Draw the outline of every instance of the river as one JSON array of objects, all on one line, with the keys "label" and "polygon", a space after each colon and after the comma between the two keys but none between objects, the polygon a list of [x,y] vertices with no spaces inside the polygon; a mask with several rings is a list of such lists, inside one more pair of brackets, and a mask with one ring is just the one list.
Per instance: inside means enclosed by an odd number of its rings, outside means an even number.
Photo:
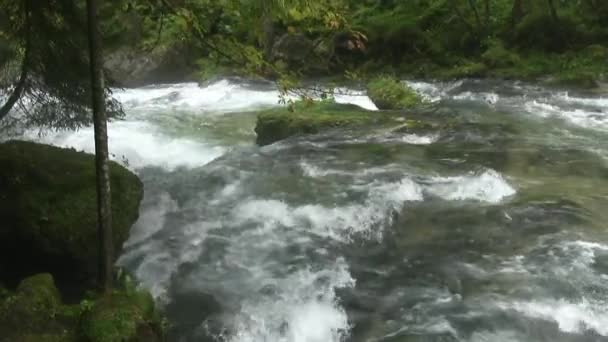
[{"label": "river", "polygon": [[[314,136],[298,137],[260,148],[254,145],[255,109],[277,106],[277,92],[268,84],[223,80],[204,86],[193,84],[158,85],[116,92],[127,113],[126,119],[109,124],[110,148],[114,158],[137,172],[146,187],[140,215],[118,263],[129,270],[153,293],[173,324],[171,341],[275,342],[405,341],[523,341],[608,341],[608,98],[593,93],[549,89],[526,83],[496,81],[408,82],[431,103],[408,117],[433,124],[423,132],[403,133],[371,128],[338,130]],[[93,152],[91,128],[73,132],[58,132],[29,138]],[[357,92],[350,96],[338,96],[337,100],[375,109],[367,97]]]}]

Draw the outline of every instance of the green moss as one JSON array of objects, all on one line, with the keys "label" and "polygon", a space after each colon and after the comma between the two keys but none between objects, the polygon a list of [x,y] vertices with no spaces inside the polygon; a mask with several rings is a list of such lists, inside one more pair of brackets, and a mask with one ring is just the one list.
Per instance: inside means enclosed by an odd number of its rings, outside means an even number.
[{"label": "green moss", "polygon": [[10,341],[40,341],[44,342],[65,341],[73,341],[75,322],[68,319],[64,316],[63,305],[51,274],[40,274],[25,279],[20,283],[15,293],[8,295],[0,306],[0,336],[8,336]]},{"label": "green moss", "polygon": [[389,121],[393,118],[387,114],[364,110],[357,106],[353,105],[344,105],[331,102],[308,103],[299,103],[292,107],[291,111],[288,109],[275,109],[259,113],[257,117],[257,121],[255,130],[257,134],[257,141],[258,145],[267,145],[280,140],[293,136],[303,134],[315,134],[331,128],[341,127],[358,126]]},{"label": "green moss", "polygon": [[392,77],[383,76],[374,79],[370,81],[367,87],[368,95],[370,98],[379,109],[384,109],[391,110],[412,108],[422,103],[422,98],[411,88],[397,79]]},{"label": "green moss", "polygon": [[[25,275],[43,271],[52,273],[61,283],[70,282],[75,285],[85,287],[94,281],[97,261],[97,225],[94,156],[80,152],[27,142],[11,141],[0,145],[0,221],[0,268],[8,270],[4,275],[10,279],[1,279],[9,283]],[[115,163],[111,163],[113,234],[114,245],[118,250],[127,238],[131,226],[138,217],[139,203],[143,195],[142,184],[136,175]]]},{"label": "green moss", "polygon": [[110,295],[101,298],[83,315],[80,327],[81,335],[86,341],[95,342],[138,341],[153,341],[158,339],[161,335],[161,322],[154,308],[154,303],[152,297],[146,292],[135,291],[131,293],[127,292],[115,292]]},{"label": "green moss", "polygon": [[14,294],[10,293],[0,304],[0,341],[23,342],[60,342],[82,341],[99,342],[134,341],[149,342],[160,341],[162,336],[162,320],[155,308],[154,302],[149,293],[130,288],[112,292],[112,294],[89,300],[84,300],[78,305],[66,305],[62,303],[59,293],[50,274],[39,274],[22,280]]}]

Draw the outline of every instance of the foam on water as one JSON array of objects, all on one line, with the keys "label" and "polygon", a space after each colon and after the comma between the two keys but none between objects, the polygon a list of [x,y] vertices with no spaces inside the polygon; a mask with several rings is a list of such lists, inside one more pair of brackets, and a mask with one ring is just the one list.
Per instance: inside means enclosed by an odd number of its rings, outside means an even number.
[{"label": "foam on water", "polygon": [[[108,124],[108,131],[109,149],[113,159],[135,169],[147,166],[157,166],[169,169],[174,169],[178,167],[195,167],[204,165],[225,153],[227,148],[185,138],[170,137],[158,131],[158,128],[149,123],[138,121],[115,121]],[[48,132],[41,136],[34,130],[26,132],[24,138],[63,147],[68,147],[94,154],[93,128],[89,127],[74,131],[62,131]]]},{"label": "foam on water", "polygon": [[486,93],[482,92],[480,93],[467,91],[456,95],[452,97],[456,100],[461,100],[481,102],[491,105],[497,104],[500,99],[499,95],[495,93]]},{"label": "foam on water", "polygon": [[406,81],[405,83],[423,97],[424,100],[431,102],[437,102],[441,100],[441,99],[447,95],[445,93],[438,84],[420,81]]},{"label": "foam on water", "polygon": [[579,98],[571,97],[567,95],[560,95],[554,98],[544,99],[538,99],[526,102],[524,106],[525,110],[530,113],[542,117],[556,117],[565,120],[571,124],[585,128],[594,129],[608,130],[608,100],[600,98],[596,99],[590,98]]},{"label": "foam on water", "polygon": [[236,332],[226,339],[231,342],[252,342],[265,341],[288,342],[341,342],[348,334],[350,328],[346,313],[338,304],[335,292],[338,288],[354,287],[355,281],[348,271],[348,267],[343,259],[337,259],[332,268],[321,270],[304,269],[294,273],[283,279],[276,280],[271,286],[277,289],[277,293],[268,298],[257,297],[249,300],[242,304],[240,313],[235,319],[234,323]]},{"label": "foam on water", "polygon": [[259,90],[226,80],[222,80],[203,87],[195,83],[190,83],[163,85],[142,88],[128,89],[115,93],[115,98],[124,104],[126,110],[154,111],[189,110],[200,112],[216,112],[225,113],[230,112],[249,111],[278,105],[279,93],[275,90]]},{"label": "foam on water", "polygon": [[555,322],[561,331],[569,333],[576,333],[581,334],[588,330],[592,330],[603,336],[608,337],[608,308],[605,303],[595,303],[584,299],[578,302],[574,302],[562,299],[556,299],[552,300],[539,300],[526,302],[522,301],[518,301],[510,303],[503,303],[501,308],[518,311],[528,317]]},{"label": "foam on water", "polygon": [[365,92],[346,89],[344,88],[336,89],[335,100],[338,103],[349,104],[353,104],[368,110],[379,110],[376,106],[366,94]]},{"label": "foam on water", "polygon": [[432,194],[447,200],[474,200],[482,202],[494,203],[498,203],[507,197],[514,195],[516,192],[514,188],[510,186],[500,173],[493,170],[487,170],[479,175],[471,174],[472,175],[453,177],[436,177],[432,179],[432,183],[425,189]]},{"label": "foam on water", "polygon": [[593,106],[600,107],[608,108],[608,98],[601,97],[599,98],[586,98],[576,97],[570,96],[568,92],[564,92],[566,93],[561,93],[555,96],[558,99],[567,103],[579,105]]},{"label": "foam on water", "polygon": [[364,203],[342,206],[330,207],[314,204],[291,206],[283,201],[254,199],[245,201],[234,209],[235,224],[242,224],[246,222],[256,222],[260,230],[267,231],[276,229],[277,225],[294,229],[303,229],[308,233],[313,233],[319,236],[333,239],[338,241],[349,242],[354,235],[373,236],[379,239],[382,234],[381,225],[392,218],[392,210],[399,210],[407,201],[419,201],[423,200],[421,188],[415,183],[408,179],[404,179],[399,182],[391,183],[375,183],[362,187],[368,190],[368,198]]}]

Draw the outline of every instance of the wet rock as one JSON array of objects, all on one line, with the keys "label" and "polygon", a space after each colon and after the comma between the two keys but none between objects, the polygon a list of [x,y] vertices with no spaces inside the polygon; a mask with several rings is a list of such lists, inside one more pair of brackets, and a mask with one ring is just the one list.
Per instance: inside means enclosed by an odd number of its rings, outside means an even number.
[{"label": "wet rock", "polygon": [[304,62],[310,55],[313,50],[313,41],[309,39],[303,34],[291,34],[287,33],[278,39],[273,48],[272,58],[275,60],[282,60],[289,63],[300,62]]},{"label": "wet rock", "polygon": [[[86,153],[28,142],[11,141],[0,145],[0,279],[12,288],[22,277],[39,272],[49,272],[55,277],[62,291],[79,293],[92,286],[96,278],[97,262],[97,220],[94,157]],[[113,204],[113,239],[117,254],[128,237],[130,227],[138,217],[139,204],[143,194],[142,184],[137,176],[118,164],[111,163],[112,198]]]},{"label": "wet rock", "polygon": [[156,83],[167,83],[188,80],[195,80],[193,76],[197,70],[196,66],[192,62],[194,59],[191,55],[187,46],[174,46],[158,47],[149,51],[128,47],[124,47],[112,52],[105,58],[104,65],[106,69],[110,72],[111,79],[117,82],[120,86],[133,87]]},{"label": "wet rock", "polygon": [[393,121],[394,117],[387,114],[382,114],[364,110],[357,106],[332,103],[317,103],[313,104],[300,104],[294,107],[291,111],[287,109],[279,109],[261,112],[258,116],[255,130],[257,134],[257,144],[262,146],[271,144],[277,141],[293,136],[307,134],[316,134],[334,128],[368,125]]}]

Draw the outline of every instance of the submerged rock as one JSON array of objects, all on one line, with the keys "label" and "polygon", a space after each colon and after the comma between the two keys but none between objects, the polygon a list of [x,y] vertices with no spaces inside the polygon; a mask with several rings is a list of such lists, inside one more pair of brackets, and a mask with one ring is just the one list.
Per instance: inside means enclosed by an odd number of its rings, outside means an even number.
[{"label": "submerged rock", "polygon": [[271,144],[277,141],[285,139],[292,136],[304,134],[316,134],[332,128],[359,126],[377,123],[393,122],[395,117],[388,114],[365,110],[355,105],[350,105],[338,104],[331,102],[312,103],[314,104],[299,103],[292,107],[292,111],[284,108],[265,111],[258,114],[255,131],[257,134],[257,144],[261,146]]},{"label": "submerged rock", "polygon": [[[0,145],[0,280],[13,287],[22,277],[39,272],[48,272],[54,275],[63,291],[81,292],[92,284],[96,278],[97,260],[97,224],[94,156],[86,153],[28,142],[12,141]],[[130,227],[137,220],[139,206],[143,193],[142,184],[136,175],[116,163],[111,163],[111,172],[113,211],[113,240],[117,255],[122,245],[128,237]]]}]

